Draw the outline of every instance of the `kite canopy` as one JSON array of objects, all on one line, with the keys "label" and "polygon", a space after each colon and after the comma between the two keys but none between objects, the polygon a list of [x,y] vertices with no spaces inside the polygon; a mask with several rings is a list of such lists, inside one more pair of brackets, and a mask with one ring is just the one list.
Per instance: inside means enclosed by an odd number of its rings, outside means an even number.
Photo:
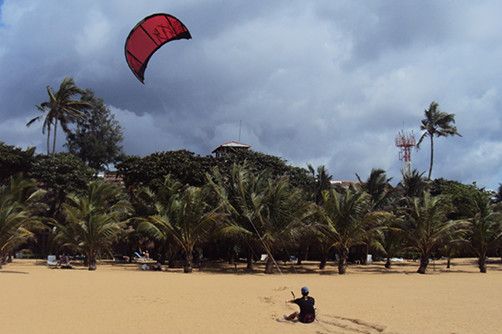
[{"label": "kite canopy", "polygon": [[144,83],[144,73],[150,58],[161,46],[171,41],[181,39],[191,39],[191,34],[183,23],[175,17],[171,15],[162,13],[159,13],[148,16],[141,21],[131,30],[126,40],[125,47],[125,57],[130,69],[141,82]]}]

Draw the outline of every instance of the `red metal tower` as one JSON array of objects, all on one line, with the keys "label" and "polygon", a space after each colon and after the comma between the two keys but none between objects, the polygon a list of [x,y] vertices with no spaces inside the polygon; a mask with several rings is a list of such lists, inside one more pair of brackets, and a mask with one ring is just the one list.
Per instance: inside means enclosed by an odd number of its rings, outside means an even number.
[{"label": "red metal tower", "polygon": [[409,174],[411,173],[411,148],[416,146],[416,142],[413,131],[406,133],[402,129],[398,134],[395,139],[395,144],[400,150],[399,155],[399,159],[404,162],[404,173]]}]

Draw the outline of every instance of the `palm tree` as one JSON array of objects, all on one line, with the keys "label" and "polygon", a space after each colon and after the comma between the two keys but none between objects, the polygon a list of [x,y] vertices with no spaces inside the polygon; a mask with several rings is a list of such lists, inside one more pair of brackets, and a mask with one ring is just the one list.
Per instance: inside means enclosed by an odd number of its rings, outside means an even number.
[{"label": "palm tree", "polygon": [[429,137],[431,145],[430,162],[428,177],[430,181],[432,172],[434,153],[434,136],[439,137],[443,137],[456,135],[461,136],[454,125],[455,121],[455,115],[440,111],[438,103],[434,101],[430,104],[429,108],[424,111],[425,118],[421,120],[421,128],[424,132],[417,143],[417,149],[419,147],[425,137]]},{"label": "palm tree", "polygon": [[390,182],[393,178],[387,178],[385,170],[381,169],[372,169],[371,172],[366,181],[361,180],[361,178],[356,174],[359,181],[363,190],[369,194],[371,198],[373,208],[377,208],[376,209],[384,207],[389,197],[390,193]]},{"label": "palm tree", "polygon": [[21,177],[10,178],[9,184],[0,187],[0,267],[5,256],[15,248],[34,235],[29,229],[31,223],[35,223],[39,220],[33,215],[38,202],[44,193],[42,190],[37,190],[34,181],[25,179]]},{"label": "palm tree", "polygon": [[386,220],[385,224],[378,232],[378,238],[376,243],[377,247],[385,254],[386,258],[385,268],[390,270],[391,266],[391,258],[396,256],[403,248],[403,231],[401,227],[402,221],[401,217],[396,216],[392,213]]},{"label": "palm tree", "polygon": [[35,122],[44,119],[42,133],[47,132],[47,154],[50,154],[50,138],[51,132],[53,129],[53,135],[52,154],[54,154],[56,148],[57,128],[59,123],[65,133],[69,133],[69,124],[75,122],[78,118],[82,117],[83,112],[90,107],[89,102],[84,101],[80,98],[75,100],[75,96],[81,96],[83,91],[76,86],[73,78],[65,77],[61,83],[58,91],[55,92],[50,86],[47,86],[47,93],[49,97],[48,101],[43,102],[35,107],[44,114],[30,120],[26,125],[29,126]]},{"label": "palm tree", "polygon": [[329,174],[327,168],[323,165],[317,167],[316,171],[312,165],[308,164],[307,167],[311,175],[314,180],[312,192],[312,196],[313,200],[316,204],[322,204],[322,192],[331,188],[331,183],[333,176]]},{"label": "palm tree", "polygon": [[451,236],[457,233],[455,222],[447,220],[447,215],[451,210],[449,201],[446,197],[440,196],[432,197],[428,192],[424,192],[422,197],[416,197],[408,198],[407,206],[403,208],[405,216],[404,222],[402,228],[410,248],[420,254],[420,265],[417,272],[421,274],[425,274],[432,252],[446,243]]},{"label": "palm tree", "polygon": [[465,241],[467,241],[478,257],[478,265],[481,273],[486,273],[486,255],[489,249],[497,245],[497,243],[502,239],[502,212],[495,212],[488,196],[489,195],[479,192],[474,196],[473,200],[476,210],[475,216],[467,220]]},{"label": "palm tree", "polygon": [[210,189],[207,187],[188,187],[174,194],[164,201],[156,201],[157,214],[153,215],[142,221],[137,229],[144,232],[159,240],[166,240],[171,236],[184,252],[185,258],[184,272],[188,273],[192,272],[193,253],[195,245],[203,240],[207,236],[217,220],[223,216],[207,202]]},{"label": "palm tree", "polygon": [[[392,178],[387,178],[385,170],[381,169],[372,169],[368,178],[365,182],[356,174],[362,189],[369,194],[371,210],[381,210],[388,204],[391,193],[389,181],[390,182]],[[374,231],[369,231],[364,239],[365,239],[363,264],[367,264],[370,245],[376,242],[375,238],[376,236]]]},{"label": "palm tree", "polygon": [[424,172],[421,173],[414,169],[411,173],[402,173],[402,180],[400,184],[403,190],[403,197],[418,197],[422,196],[423,192],[427,190],[428,186],[427,182],[423,176]]},{"label": "palm tree", "polygon": [[59,243],[62,247],[67,247],[85,254],[89,270],[96,270],[96,260],[99,254],[106,250],[109,250],[113,242],[116,241],[125,226],[125,220],[131,209],[129,202],[124,198],[122,190],[113,184],[100,181],[89,182],[88,188],[85,194],[80,196],[74,194],[68,195],[66,203],[62,206],[67,219],[66,223],[55,223],[56,231],[55,241]]},{"label": "palm tree", "polygon": [[291,186],[288,179],[285,176],[278,179],[269,179],[265,192],[260,196],[255,197],[253,202],[258,219],[257,224],[253,224],[253,229],[263,245],[268,255],[265,269],[265,273],[269,274],[273,273],[273,265],[277,265],[274,260],[273,255],[275,249],[286,247],[286,243],[294,237],[295,232],[305,233],[303,222],[311,214],[310,206],[304,199],[300,190]]},{"label": "palm tree", "polygon": [[319,229],[324,235],[332,246],[336,249],[338,257],[338,273],[343,275],[346,271],[346,265],[350,248],[354,246],[363,244],[368,232],[379,227],[380,221],[387,216],[387,213],[380,211],[371,211],[370,197],[367,193],[360,190],[350,188],[341,193],[339,193],[333,189],[323,192],[323,202],[320,209],[320,220]]},{"label": "palm tree", "polygon": [[256,210],[260,208],[255,203],[256,199],[261,198],[267,186],[268,174],[265,172],[255,174],[248,170],[246,164],[241,165],[233,164],[230,173],[228,177],[223,176],[217,168],[212,170],[212,175],[207,175],[207,179],[213,190],[217,195],[223,208],[227,214],[227,224],[219,231],[224,235],[233,236],[241,240],[247,249],[247,270],[253,271],[253,246],[259,239],[253,226],[259,225],[259,216]]}]

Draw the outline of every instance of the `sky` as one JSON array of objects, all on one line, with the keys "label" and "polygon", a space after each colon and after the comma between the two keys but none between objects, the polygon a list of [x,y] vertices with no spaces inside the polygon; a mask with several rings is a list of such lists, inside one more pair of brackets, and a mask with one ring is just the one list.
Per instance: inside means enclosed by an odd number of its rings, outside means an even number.
[{"label": "sky", "polygon": [[[45,152],[45,139],[39,123],[26,128],[26,122],[38,114],[34,106],[47,99],[46,86],[58,87],[65,76],[73,77],[78,86],[91,89],[106,102],[124,129],[124,150],[126,154],[146,155],[156,151],[186,149],[205,155],[224,142],[239,139],[239,125],[241,121],[241,141],[264,153],[281,156],[295,166],[326,165],[335,179],[354,180],[356,173],[365,179],[373,168],[384,168],[395,181],[399,179],[402,166],[394,140],[399,130],[413,131],[418,139],[424,111],[432,101],[437,101],[442,111],[454,114],[461,136],[436,139],[433,177],[443,177],[495,189],[502,180],[502,33],[502,3],[498,1],[341,1],[278,0],[274,1],[218,0],[149,1],[109,0],[62,1],[54,0],[0,0],[0,141],[23,147],[36,146],[38,152]],[[151,59],[146,70],[144,86],[135,78],[125,62],[124,42],[132,27],[144,17],[158,11],[175,15],[188,27],[194,39],[175,41],[164,46]],[[413,167],[426,172],[429,162],[429,144],[426,140],[420,150],[411,152]],[[59,140],[59,150],[64,151],[62,136]]]}]

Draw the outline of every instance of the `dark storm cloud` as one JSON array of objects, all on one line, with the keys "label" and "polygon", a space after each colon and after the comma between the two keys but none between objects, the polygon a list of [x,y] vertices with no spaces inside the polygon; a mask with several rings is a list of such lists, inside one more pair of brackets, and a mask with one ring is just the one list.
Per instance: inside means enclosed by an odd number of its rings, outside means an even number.
[{"label": "dark storm cloud", "polygon": [[[326,163],[337,179],[354,179],[355,172],[364,177],[374,167],[386,168],[397,180],[400,167],[393,138],[400,128],[417,130],[423,111],[432,100],[437,100],[443,110],[455,113],[462,138],[438,139],[434,175],[495,187],[502,178],[498,167],[502,162],[497,150],[502,147],[501,122],[502,91],[500,62],[502,58],[501,21],[497,18],[502,6],[495,2],[381,1],[364,2],[346,1],[178,1],[141,1],[103,1],[6,1],[1,8],[0,42],[0,95],[1,105],[0,140],[24,146],[35,145],[43,151],[44,140],[38,125],[28,129],[23,124],[36,113],[33,106],[45,99],[45,85],[57,86],[64,76],[73,76],[80,86],[91,88],[109,104],[125,129],[124,149],[130,154],[147,154],[157,150],[186,148],[205,155],[220,143],[237,138],[242,121],[241,139],[260,151],[279,155],[298,165]],[[168,12],[180,18],[190,29],[193,39],[173,42],[158,51],[147,66],[145,85],[141,85],[130,72],[123,58],[123,41],[136,22],[153,12]],[[428,148],[426,144],[419,152],[413,152],[414,165],[422,171],[428,167]]]}]

